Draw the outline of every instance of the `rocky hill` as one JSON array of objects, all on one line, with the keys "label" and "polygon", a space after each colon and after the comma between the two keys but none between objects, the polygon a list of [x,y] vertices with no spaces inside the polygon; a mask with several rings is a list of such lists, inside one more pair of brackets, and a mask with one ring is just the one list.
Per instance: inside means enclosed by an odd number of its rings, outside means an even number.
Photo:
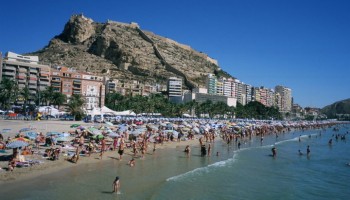
[{"label": "rocky hill", "polygon": [[327,115],[327,117],[332,118],[336,116],[338,114],[350,114],[350,98],[348,99],[336,102],[330,105],[326,106],[323,108],[322,108],[321,112]]},{"label": "rocky hill", "polygon": [[197,52],[189,46],[178,43],[170,39],[162,37],[150,32],[141,30],[138,24],[134,23],[127,24],[108,20],[106,23],[99,23],[81,15],[73,15],[66,24],[62,33],[51,40],[47,46],[40,50],[29,54],[38,56],[42,62],[70,67],[80,70],[108,76],[112,78],[133,80],[140,80],[144,82],[152,82],[165,83],[166,79],[171,76],[179,76],[185,79],[185,87],[190,88],[205,85],[205,78],[208,73],[218,73],[222,76],[229,77],[231,76],[225,72],[220,70],[216,60],[212,59],[204,53]]}]

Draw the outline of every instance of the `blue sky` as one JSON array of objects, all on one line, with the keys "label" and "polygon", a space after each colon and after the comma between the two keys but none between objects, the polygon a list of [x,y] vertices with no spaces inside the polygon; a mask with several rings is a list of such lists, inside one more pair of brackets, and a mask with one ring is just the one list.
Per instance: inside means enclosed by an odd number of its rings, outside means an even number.
[{"label": "blue sky", "polygon": [[280,84],[291,88],[294,101],[302,106],[322,107],[339,100],[350,98],[350,1],[342,0],[254,0],[175,0],[138,0],[119,1],[109,0],[62,0],[58,1],[50,0],[21,0],[16,1],[2,1],[0,15],[1,19],[0,40],[0,51],[4,53],[8,51],[19,53],[33,52],[47,45],[50,39],[62,32],[64,25],[72,14],[77,14],[81,13],[97,22],[104,22],[108,19],[123,22],[137,22],[141,28],[190,46],[196,50],[206,53],[213,58],[217,59],[221,68],[240,80],[254,86],[264,86],[270,88]]}]

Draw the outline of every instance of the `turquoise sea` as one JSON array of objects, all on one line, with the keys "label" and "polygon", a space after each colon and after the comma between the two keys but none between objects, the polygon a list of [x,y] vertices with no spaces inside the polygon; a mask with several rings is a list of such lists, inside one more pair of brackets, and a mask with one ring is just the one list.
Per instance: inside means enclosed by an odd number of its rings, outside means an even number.
[{"label": "turquoise sea", "polygon": [[[228,199],[232,200],[239,199],[265,200],[281,199],[285,200],[306,199],[310,200],[331,199],[342,199],[346,200],[350,198],[350,166],[346,165],[350,160],[350,134],[346,134],[346,140],[336,139],[334,135],[339,134],[343,135],[350,131],[350,125],[339,125],[340,131],[333,131],[332,128],[302,131],[296,131],[278,135],[265,136],[262,144],[259,138],[243,141],[239,150],[236,142],[228,145],[219,139],[215,142],[211,157],[200,157],[200,151],[199,146],[192,146],[192,154],[189,159],[184,155],[182,147],[177,149],[159,150],[153,155],[148,154],[144,160],[137,159],[135,167],[126,166],[126,160],[121,162],[114,159],[107,160],[100,163],[74,167],[48,175],[43,175],[33,180],[27,180],[14,184],[0,185],[0,199],[154,199]],[[121,184],[121,194],[111,194],[113,181],[116,175],[120,176]],[[271,157],[271,149],[274,145],[277,149],[277,157]],[[306,156],[306,149],[309,144],[311,151],[310,155]],[[304,155],[298,155],[299,148]],[[332,137],[332,145],[327,144]],[[220,156],[215,156],[218,151]]]}]

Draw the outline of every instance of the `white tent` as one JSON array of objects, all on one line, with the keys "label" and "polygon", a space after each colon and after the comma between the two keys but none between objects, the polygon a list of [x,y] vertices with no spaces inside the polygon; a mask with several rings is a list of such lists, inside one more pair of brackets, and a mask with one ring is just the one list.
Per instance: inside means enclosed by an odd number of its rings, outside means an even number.
[{"label": "white tent", "polygon": [[108,108],[109,107],[103,106],[101,109],[102,114],[111,114],[116,115],[117,112],[113,110]]},{"label": "white tent", "polygon": [[42,106],[40,107],[39,107],[38,111],[45,115],[51,115],[56,116],[60,114],[60,111],[52,106]]},{"label": "white tent", "polygon": [[116,115],[123,116],[136,116],[136,113],[130,110],[125,110],[127,111],[116,112],[115,116]]}]

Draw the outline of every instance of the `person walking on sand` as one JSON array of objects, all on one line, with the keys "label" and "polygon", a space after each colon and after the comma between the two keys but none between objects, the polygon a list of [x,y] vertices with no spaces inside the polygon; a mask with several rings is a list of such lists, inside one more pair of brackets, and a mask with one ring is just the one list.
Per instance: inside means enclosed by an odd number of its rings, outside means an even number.
[{"label": "person walking on sand", "polygon": [[101,140],[101,147],[100,158],[102,161],[102,157],[104,152],[106,148],[106,142],[104,138]]},{"label": "person walking on sand", "polygon": [[122,156],[124,152],[124,142],[122,141],[119,146],[118,152],[119,156],[119,160],[122,160]]},{"label": "person walking on sand", "polygon": [[118,193],[120,186],[120,181],[118,175],[113,182],[113,191],[114,193]]}]

